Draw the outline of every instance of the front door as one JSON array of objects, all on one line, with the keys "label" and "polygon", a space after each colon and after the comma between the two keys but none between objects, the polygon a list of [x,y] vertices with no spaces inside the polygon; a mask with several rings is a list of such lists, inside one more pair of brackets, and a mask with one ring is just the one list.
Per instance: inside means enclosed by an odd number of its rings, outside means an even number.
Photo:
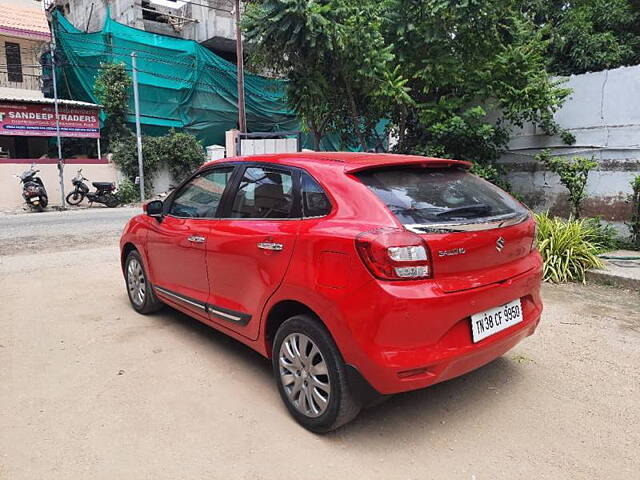
[{"label": "front door", "polygon": [[300,214],[299,200],[296,194],[298,180],[297,172],[285,168],[261,164],[244,167],[235,191],[230,191],[229,200],[221,213],[221,218],[211,225],[211,232],[207,244],[207,267],[210,284],[210,303],[208,309],[211,320],[252,339],[257,338],[262,308],[281,283],[290,261],[297,236]]},{"label": "front door", "polygon": [[202,172],[185,184],[167,200],[166,215],[158,222],[154,222],[148,234],[147,243],[150,273],[157,294],[164,299],[177,303],[199,316],[207,318],[206,305],[209,295],[209,283],[206,264],[206,252],[211,224],[214,220],[225,189],[235,167],[228,166],[216,168]]}]

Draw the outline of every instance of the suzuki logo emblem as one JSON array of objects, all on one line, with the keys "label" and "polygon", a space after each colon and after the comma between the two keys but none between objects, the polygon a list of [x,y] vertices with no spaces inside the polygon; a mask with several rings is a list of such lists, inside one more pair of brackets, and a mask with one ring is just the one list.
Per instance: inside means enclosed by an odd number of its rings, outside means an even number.
[{"label": "suzuki logo emblem", "polygon": [[502,251],[504,247],[505,241],[503,237],[499,237],[496,241],[496,249],[499,253],[500,252]]}]

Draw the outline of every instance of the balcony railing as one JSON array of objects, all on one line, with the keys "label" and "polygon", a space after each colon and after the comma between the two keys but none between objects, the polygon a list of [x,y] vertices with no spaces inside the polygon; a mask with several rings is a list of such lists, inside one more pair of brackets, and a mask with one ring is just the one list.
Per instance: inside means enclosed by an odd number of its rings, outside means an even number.
[{"label": "balcony railing", "polygon": [[42,81],[41,68],[23,68],[22,73],[14,72],[16,71],[8,72],[6,69],[0,70],[0,88],[9,88],[40,91],[42,86]]}]

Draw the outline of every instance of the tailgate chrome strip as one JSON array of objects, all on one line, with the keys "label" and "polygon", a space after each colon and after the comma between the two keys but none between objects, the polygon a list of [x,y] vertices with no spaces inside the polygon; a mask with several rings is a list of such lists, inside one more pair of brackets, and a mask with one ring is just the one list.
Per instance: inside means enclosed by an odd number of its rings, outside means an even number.
[{"label": "tailgate chrome strip", "polygon": [[411,232],[419,234],[430,233],[450,233],[474,231],[488,230],[506,227],[518,224],[523,222],[529,218],[529,213],[519,215],[509,214],[498,217],[494,217],[480,222],[457,223],[419,224],[405,224],[404,227]]}]

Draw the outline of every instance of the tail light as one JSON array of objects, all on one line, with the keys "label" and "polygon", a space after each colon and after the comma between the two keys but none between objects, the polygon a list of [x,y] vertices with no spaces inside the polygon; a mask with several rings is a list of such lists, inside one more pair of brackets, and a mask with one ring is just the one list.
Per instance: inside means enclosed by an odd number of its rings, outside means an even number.
[{"label": "tail light", "polygon": [[357,250],[363,262],[375,277],[385,280],[411,280],[428,278],[432,277],[432,267],[428,247],[421,237],[405,230],[389,228],[384,228],[361,233],[357,236],[355,241]]}]

